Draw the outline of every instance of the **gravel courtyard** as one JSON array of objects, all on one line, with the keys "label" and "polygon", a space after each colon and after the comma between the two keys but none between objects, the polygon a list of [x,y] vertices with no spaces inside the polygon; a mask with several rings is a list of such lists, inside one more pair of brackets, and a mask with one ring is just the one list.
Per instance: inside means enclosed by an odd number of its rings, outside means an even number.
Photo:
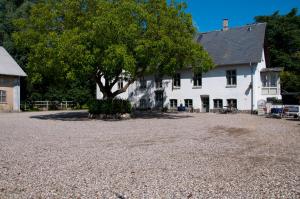
[{"label": "gravel courtyard", "polygon": [[84,112],[39,112],[35,113],[0,113],[0,198],[133,198],[288,198],[300,198],[300,121],[294,121],[270,119],[244,114],[229,115],[211,114],[173,114],[146,116],[125,121],[110,121],[88,120]]}]

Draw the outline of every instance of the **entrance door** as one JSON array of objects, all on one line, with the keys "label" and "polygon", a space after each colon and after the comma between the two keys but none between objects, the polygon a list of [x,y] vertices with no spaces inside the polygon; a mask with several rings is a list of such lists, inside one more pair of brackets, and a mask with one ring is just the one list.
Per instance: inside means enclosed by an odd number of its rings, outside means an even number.
[{"label": "entrance door", "polygon": [[201,96],[202,106],[202,108],[201,112],[209,112],[209,96]]},{"label": "entrance door", "polygon": [[156,91],[155,94],[155,107],[158,108],[163,108],[163,92],[161,91]]}]

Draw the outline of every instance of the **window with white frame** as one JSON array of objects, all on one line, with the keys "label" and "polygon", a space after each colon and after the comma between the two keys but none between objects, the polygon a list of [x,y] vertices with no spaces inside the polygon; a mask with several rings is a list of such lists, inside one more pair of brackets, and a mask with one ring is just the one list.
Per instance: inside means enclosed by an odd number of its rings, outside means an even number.
[{"label": "window with white frame", "polygon": [[236,70],[227,70],[226,72],[227,86],[236,86],[237,84],[237,79]]},{"label": "window with white frame", "polygon": [[147,108],[147,100],[145,99],[140,99],[140,108]]},{"label": "window with white frame", "polygon": [[139,81],[140,83],[140,89],[146,89],[147,85],[147,82],[144,77],[141,77]]},{"label": "window with white frame", "polygon": [[177,99],[170,99],[170,108],[177,108]]},{"label": "window with white frame", "polygon": [[223,108],[223,100],[221,99],[215,99],[213,100],[214,102],[214,108],[219,109]]},{"label": "window with white frame", "polygon": [[191,99],[186,99],[184,100],[185,104],[185,107],[190,108],[194,107],[193,106],[193,100]]},{"label": "window with white frame", "polygon": [[176,87],[180,87],[181,85],[180,73],[178,73],[174,75],[173,80],[173,86]]},{"label": "window with white frame", "polygon": [[262,82],[262,86],[265,87],[277,87],[277,83],[278,77],[276,73],[262,73],[261,76]]},{"label": "window with white frame", "polygon": [[202,85],[202,73],[196,73],[198,74],[194,74],[193,81],[193,86],[196,87],[201,87]]},{"label": "window with white frame", "polygon": [[6,103],[7,101],[7,97],[6,99],[7,95],[6,91],[2,90],[0,90],[0,103]]},{"label": "window with white frame", "polygon": [[227,99],[227,105],[231,108],[237,108],[237,99]]},{"label": "window with white frame", "polygon": [[123,87],[123,78],[120,78],[118,81],[118,89],[122,89]]},{"label": "window with white frame", "polygon": [[155,79],[155,84],[156,88],[162,88],[163,87],[162,80],[161,78],[157,77]]}]

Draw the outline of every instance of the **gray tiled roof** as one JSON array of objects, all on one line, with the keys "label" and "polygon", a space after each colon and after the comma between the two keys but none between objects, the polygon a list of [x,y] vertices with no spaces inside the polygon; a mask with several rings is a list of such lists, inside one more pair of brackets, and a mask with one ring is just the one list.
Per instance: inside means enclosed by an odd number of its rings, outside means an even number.
[{"label": "gray tiled roof", "polygon": [[266,27],[266,23],[257,23],[237,28],[233,28],[226,31],[214,31],[205,33],[201,33],[198,35],[197,42],[201,43],[205,50],[207,50],[216,65],[229,65],[236,64],[257,63],[261,61],[262,57],[262,50],[264,46],[265,31]]},{"label": "gray tiled roof", "polygon": [[22,69],[10,55],[4,48],[0,46],[0,75],[4,75],[19,76],[27,76],[25,72]]}]

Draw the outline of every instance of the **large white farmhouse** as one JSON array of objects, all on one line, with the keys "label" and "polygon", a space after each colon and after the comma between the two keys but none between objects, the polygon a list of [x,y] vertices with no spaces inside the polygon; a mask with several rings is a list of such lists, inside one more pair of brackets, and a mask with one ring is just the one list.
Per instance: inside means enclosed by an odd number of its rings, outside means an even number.
[{"label": "large white farmhouse", "polygon": [[[219,31],[215,31],[198,34],[197,40],[208,52],[216,65],[215,68],[203,74],[195,74],[188,69],[179,72],[173,77],[168,77],[156,78],[155,75],[144,77],[130,86],[125,93],[122,93],[119,97],[130,100],[135,108],[156,108],[167,107],[170,109],[177,109],[180,105],[189,108],[203,112],[209,112],[229,105],[235,107],[241,111],[246,111],[257,110],[259,102],[266,101],[270,98],[274,98],[281,99],[280,88],[280,80],[279,76],[280,68],[267,68],[264,47],[266,24],[260,23],[248,25],[241,27],[228,29],[228,21],[223,22],[223,29]],[[101,100],[102,94],[97,87],[97,98]],[[119,83],[114,89],[123,85],[123,81]]]}]

